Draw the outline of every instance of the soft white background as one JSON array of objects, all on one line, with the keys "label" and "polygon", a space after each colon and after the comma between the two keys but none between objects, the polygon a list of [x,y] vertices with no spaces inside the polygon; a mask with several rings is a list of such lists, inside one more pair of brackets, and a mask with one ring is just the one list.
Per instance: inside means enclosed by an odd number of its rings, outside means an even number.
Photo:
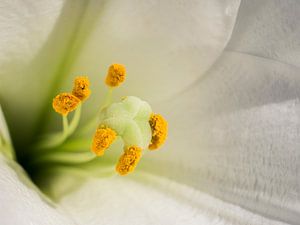
[{"label": "soft white background", "polygon": [[[125,85],[118,90],[117,96],[134,94],[151,102],[154,110],[166,116],[169,122],[170,130],[168,141],[162,150],[144,156],[135,174],[127,177],[114,177],[98,179],[91,179],[75,192],[65,195],[57,206],[44,199],[22,174],[18,166],[2,157],[0,164],[0,224],[198,224],[299,224],[300,218],[299,134],[300,130],[299,118],[300,2],[296,0],[239,0],[142,1],[79,1],[36,1],[2,0],[0,6],[0,100],[15,145],[20,149],[36,136],[37,130],[52,130],[50,124],[58,123],[57,116],[47,106],[56,92],[70,88],[73,76],[83,73],[90,75],[94,95],[84,109],[83,123],[92,114],[104,92],[103,76],[108,65],[115,61],[126,64],[129,74]],[[5,121],[1,120],[1,130],[5,129]]]}]

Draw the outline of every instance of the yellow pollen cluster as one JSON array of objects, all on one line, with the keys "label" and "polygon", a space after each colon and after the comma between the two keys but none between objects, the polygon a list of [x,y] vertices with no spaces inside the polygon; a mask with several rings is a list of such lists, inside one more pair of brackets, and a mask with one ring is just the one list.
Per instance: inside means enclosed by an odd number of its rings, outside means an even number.
[{"label": "yellow pollen cluster", "polygon": [[104,128],[98,128],[95,133],[92,144],[91,150],[98,156],[102,156],[107,148],[109,147],[116,138],[117,135],[115,131],[109,128],[108,128],[102,127]]},{"label": "yellow pollen cluster", "polygon": [[82,101],[89,97],[89,96],[91,92],[89,88],[90,84],[90,83],[87,77],[83,76],[77,76],[74,81],[74,85],[72,93],[74,95]]},{"label": "yellow pollen cluster", "polygon": [[167,121],[160,115],[158,114],[152,114],[150,118],[149,122],[152,132],[152,138],[149,147],[150,150],[154,150],[160,147],[165,141],[167,137],[168,127]]},{"label": "yellow pollen cluster", "polygon": [[124,154],[120,157],[119,161],[116,167],[116,171],[121,175],[126,175],[134,170],[138,163],[142,155],[142,150],[140,147],[136,146],[133,146],[129,147],[124,150]]},{"label": "yellow pollen cluster", "polygon": [[107,74],[106,79],[105,81],[108,86],[112,87],[116,87],[120,85],[120,84],[124,82],[126,74],[126,71],[125,66],[124,66],[120,64],[114,64],[110,66]]},{"label": "yellow pollen cluster", "polygon": [[74,85],[72,93],[61,93],[56,96],[53,100],[52,106],[56,112],[65,116],[70,112],[76,109],[80,102],[87,98],[90,94],[89,85],[89,81],[87,77],[77,77],[74,81]]},{"label": "yellow pollen cluster", "polygon": [[73,95],[69,93],[62,93],[58,95],[53,99],[53,101],[52,106],[56,112],[63,115],[67,115],[67,114],[75,109],[77,109],[76,108],[80,102],[80,99]]}]

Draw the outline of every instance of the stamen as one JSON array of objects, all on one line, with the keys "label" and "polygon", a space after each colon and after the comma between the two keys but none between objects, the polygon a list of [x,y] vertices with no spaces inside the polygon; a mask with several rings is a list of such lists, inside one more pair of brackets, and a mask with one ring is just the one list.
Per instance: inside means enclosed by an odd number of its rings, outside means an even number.
[{"label": "stamen", "polygon": [[[167,136],[168,125],[165,119],[161,115],[152,113],[151,105],[135,96],[130,96],[123,98],[121,102],[111,103],[111,96],[114,88],[120,85],[125,81],[126,75],[126,70],[124,66],[120,64],[114,64],[109,67],[105,82],[109,86],[107,96],[96,117],[91,119],[91,122],[84,127],[80,127],[75,136],[69,138],[75,131],[79,121],[80,116],[81,102],[85,100],[90,96],[91,92],[89,88],[90,84],[88,77],[80,76],[75,78],[72,93],[61,93],[53,99],[53,106],[54,110],[63,116],[63,131],[45,136],[34,147],[34,153],[39,154],[43,148],[43,154],[40,154],[41,158],[36,162],[35,166],[47,162],[54,162],[79,163],[92,161],[97,156],[102,156],[109,147],[114,143],[116,139],[123,142],[124,150],[117,163],[115,170],[119,175],[126,175],[134,171],[142,156],[142,150],[148,148],[152,150],[156,149],[162,145],[165,141]],[[84,143],[80,146],[71,143],[78,137],[85,136],[96,123],[100,124],[96,130],[91,144],[84,142],[84,137],[80,142]],[[68,113],[76,109],[70,124],[68,122]],[[91,151],[90,153],[83,151],[90,144]],[[68,145],[75,148],[74,153],[68,149]]]},{"label": "stamen", "polygon": [[159,148],[165,141],[167,137],[168,127],[167,121],[160,115],[158,114],[152,114],[150,118],[149,122],[152,132],[152,137],[151,142],[148,148],[151,150],[155,150]]},{"label": "stamen", "polygon": [[116,87],[120,85],[120,84],[124,82],[126,74],[126,70],[124,66],[120,64],[114,64],[110,66],[107,74],[106,79],[105,81],[108,86],[112,87]]},{"label": "stamen", "polygon": [[52,106],[56,112],[65,116],[70,112],[76,109],[76,108],[80,102],[80,99],[73,95],[69,93],[62,93],[58,95],[53,99],[53,101]]},{"label": "stamen", "polygon": [[117,134],[116,133],[113,129],[106,127],[101,127],[97,129],[94,136],[92,145],[91,150],[98,156],[102,156],[107,148],[111,145],[116,138]]},{"label": "stamen", "polygon": [[120,158],[118,163],[116,167],[116,171],[121,175],[126,175],[134,170],[138,163],[142,155],[142,150],[140,147],[136,146],[132,146],[130,147],[125,149],[123,154]]},{"label": "stamen", "polygon": [[89,97],[89,96],[91,92],[89,88],[90,83],[88,79],[88,77],[82,76],[77,76],[74,81],[74,85],[72,93],[74,95],[82,101]]}]

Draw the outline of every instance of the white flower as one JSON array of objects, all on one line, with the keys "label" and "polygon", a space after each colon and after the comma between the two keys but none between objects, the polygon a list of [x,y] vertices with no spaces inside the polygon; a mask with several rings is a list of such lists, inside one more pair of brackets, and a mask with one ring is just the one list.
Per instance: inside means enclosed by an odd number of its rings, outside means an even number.
[{"label": "white flower", "polygon": [[55,203],[45,197],[24,174],[17,163],[8,159],[10,142],[4,117],[0,117],[1,144],[0,169],[0,223],[5,224],[146,224],[298,224],[300,220],[299,184],[300,134],[299,106],[300,87],[299,69],[300,61],[300,3],[295,0],[254,0],[250,1],[228,0],[192,0],[188,1],[154,0],[105,1],[95,0],[43,0],[37,1],[1,0],[0,8],[0,99],[17,155],[21,157],[40,133],[45,133],[58,126],[58,117],[51,109],[51,100],[58,91],[68,88],[75,74],[88,74],[92,84],[98,84],[92,89],[93,95],[83,108],[85,113],[81,125],[94,113],[104,92],[105,85],[101,86],[107,66],[114,62],[123,62],[128,68],[128,80],[119,90],[117,98],[126,95],[136,95],[151,102],[154,109],[166,115],[170,128],[169,140],[159,154],[147,154],[140,163],[138,171],[127,177],[114,177],[91,178],[80,186],[74,184],[75,180],[82,184],[81,174],[64,172],[48,179],[49,189],[60,195],[59,202]]}]

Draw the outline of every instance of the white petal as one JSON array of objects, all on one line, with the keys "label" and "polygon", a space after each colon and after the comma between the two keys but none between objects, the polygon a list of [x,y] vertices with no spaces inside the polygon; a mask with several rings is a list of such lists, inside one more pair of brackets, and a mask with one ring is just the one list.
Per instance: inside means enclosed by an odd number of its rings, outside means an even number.
[{"label": "white petal", "polygon": [[11,128],[11,132],[14,142],[21,146],[29,142],[35,127],[39,125],[38,119],[45,120],[38,117],[42,115],[42,111],[51,107],[52,90],[57,91],[64,68],[64,62],[69,59],[70,46],[74,38],[73,34],[77,32],[77,26],[86,5],[85,1],[70,1],[58,0],[50,1],[44,0],[38,1],[30,0],[26,1],[18,0],[4,0],[0,2],[0,65],[1,69],[0,74],[0,98],[3,109],[7,116],[8,123]]},{"label": "white petal", "polygon": [[[101,103],[106,88],[103,82],[108,66],[113,63],[122,63],[126,65],[128,74],[126,82],[116,91],[116,96],[134,95],[151,102],[164,99],[188,86],[209,69],[222,52],[230,37],[238,10],[240,0],[215,0],[207,1],[203,0],[181,1],[162,1],[158,0],[146,1],[135,0],[129,1],[121,1],[111,0],[99,8],[99,2],[92,2],[89,7],[93,18],[97,18],[91,26],[90,35],[81,47],[81,51],[70,70],[71,75],[64,86],[70,87],[75,74],[87,74],[91,79],[93,96],[89,100],[86,107],[90,112]],[[103,13],[99,16],[95,11]]]},{"label": "white petal", "polygon": [[179,96],[157,108],[161,112],[169,119],[170,133],[166,146],[161,151],[146,155],[141,162],[147,171],[169,177],[193,186],[198,189],[206,191],[223,199],[268,216],[292,223],[297,223],[300,219],[299,184],[300,146],[300,105],[299,101],[300,91],[300,85],[299,68],[257,57],[233,53],[226,53],[208,74],[195,85]]},{"label": "white petal", "polygon": [[74,224],[62,210],[46,200],[43,196],[40,195],[38,191],[23,173],[22,169],[18,165],[11,161],[6,160],[1,154],[0,157],[0,218],[1,224],[28,225],[28,224],[37,225],[65,225]]},{"label": "white petal", "polygon": [[232,205],[212,197],[188,186],[179,184],[170,180],[153,176],[145,173],[137,173],[133,176],[121,177],[117,176],[110,178],[94,180],[90,180],[78,191],[64,197],[60,203],[73,217],[78,224],[87,225],[105,224],[114,225],[124,224],[137,225],[148,225],[167,224],[180,225],[184,224],[195,225],[203,224],[210,225],[236,225],[240,224],[263,225],[283,225],[284,223],[277,222],[249,212],[237,206]]},{"label": "white petal", "polygon": [[127,65],[128,77],[124,89],[132,91],[138,96],[145,97],[149,100],[157,100],[169,96],[190,84],[212,65],[225,47],[231,35],[239,4],[239,0],[215,0],[207,1],[203,0],[181,1],[162,1],[158,0],[146,1],[135,0],[129,1],[119,1],[113,0],[104,5],[102,14],[96,22],[94,29],[75,65],[73,72],[84,72],[99,79],[96,80],[102,81],[109,65],[114,62],[119,62]]},{"label": "white petal", "polygon": [[[58,91],[60,86],[64,91],[71,86],[71,79],[78,74],[87,74],[93,78],[94,101],[90,101],[88,109],[95,109],[103,92],[102,82],[108,65],[117,61],[127,65],[129,77],[126,86],[123,86],[123,94],[133,94],[150,99],[158,100],[167,97],[190,84],[211,66],[227,44],[230,37],[240,0],[189,1],[188,3],[180,1],[108,1],[104,3],[100,1],[30,1],[25,3],[18,1],[2,1],[0,7],[0,27],[3,32],[1,38],[1,53],[0,57],[1,75],[0,95],[9,123],[13,124],[12,135],[18,137],[17,143],[26,145],[26,140],[30,140],[34,128],[40,132],[42,128],[44,119],[51,110],[51,99]],[[62,88],[60,84],[68,76],[70,78]],[[22,127],[26,127],[28,131],[24,133]],[[18,115],[22,111],[22,118]]]},{"label": "white petal", "polygon": [[37,1],[32,0],[26,1],[16,0],[12,1],[8,0],[0,1],[0,65],[1,69],[0,74],[0,95],[1,103],[8,117],[8,121],[16,128],[11,130],[14,137],[22,127],[27,127],[27,131],[17,137],[20,139],[26,139],[31,132],[30,128],[34,125],[33,122],[37,115],[37,108],[41,106],[48,88],[43,87],[49,80],[45,72],[48,68],[42,68],[38,63],[42,56],[42,51],[59,15],[62,5],[62,1],[45,1],[47,0]]},{"label": "white petal", "polygon": [[300,65],[300,28],[299,24],[300,16],[300,2],[297,0],[266,0],[262,1],[258,0],[254,0],[250,1],[242,1],[239,11],[236,25],[233,33],[232,38],[227,47],[228,49],[274,59],[279,61],[298,66]]}]

